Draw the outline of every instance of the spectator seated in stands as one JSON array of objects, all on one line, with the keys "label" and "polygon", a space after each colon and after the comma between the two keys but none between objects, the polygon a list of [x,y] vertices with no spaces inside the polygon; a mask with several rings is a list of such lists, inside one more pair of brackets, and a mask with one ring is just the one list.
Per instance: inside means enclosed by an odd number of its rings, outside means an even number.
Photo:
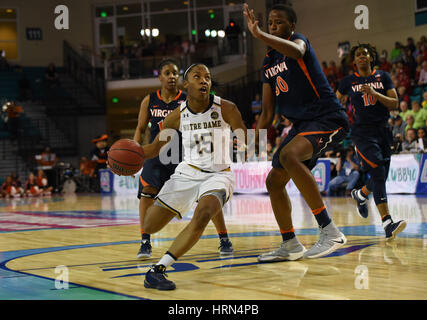
[{"label": "spectator seated in stands", "polygon": [[260,114],[262,109],[262,104],[261,97],[259,93],[256,93],[254,102],[253,100],[251,104],[252,113],[253,115],[258,114]]},{"label": "spectator seated in stands", "polygon": [[406,134],[409,129],[413,129],[414,127],[415,118],[414,117],[412,114],[408,114],[405,119],[405,121],[407,124],[405,128],[405,137],[406,135]]},{"label": "spectator seated in stands", "polygon": [[421,105],[423,109],[427,110],[427,91],[424,91],[423,96],[423,100],[421,104]]},{"label": "spectator seated in stands", "polygon": [[426,127],[422,127],[417,130],[418,142],[418,151],[421,152],[427,152],[427,131]]},{"label": "spectator seated in stands", "polygon": [[22,196],[24,195],[24,190],[22,184],[22,183],[19,178],[19,177],[16,172],[12,172],[11,176],[12,180],[12,183],[15,188],[17,193]]},{"label": "spectator seated in stands", "polygon": [[55,166],[58,161],[58,159],[55,153],[50,150],[52,149],[48,146],[46,146],[44,150],[40,155],[36,155],[36,160],[38,164],[38,165],[43,168],[37,168],[40,169],[47,170],[51,169]]},{"label": "spectator seated in stands", "polygon": [[52,63],[50,63],[45,73],[45,82],[48,88],[53,88],[59,86],[60,84],[55,65]]},{"label": "spectator seated in stands", "polygon": [[407,93],[406,87],[402,86],[399,86],[397,89],[398,98],[399,102],[405,101],[405,102],[409,103],[410,101],[410,97]]},{"label": "spectator seated in stands", "polygon": [[79,170],[81,175],[86,176],[94,176],[94,172],[96,167],[96,161],[88,160],[87,157],[83,157],[85,156],[81,157],[79,164]]},{"label": "spectator seated in stands", "polygon": [[414,119],[415,121],[413,127],[416,129],[423,127],[424,127],[425,123],[427,119],[427,110],[425,109],[421,109],[420,103],[417,101],[412,101],[411,105],[412,107],[412,111],[414,115]]},{"label": "spectator seated in stands", "polygon": [[332,196],[339,195],[340,189],[345,188],[345,196],[350,196],[351,190],[354,189],[360,177],[359,167],[359,162],[355,155],[354,149],[351,147],[347,147],[339,156],[336,166],[336,169],[338,173],[337,176],[332,179],[329,184],[328,191],[328,195]]},{"label": "spectator seated in stands", "polygon": [[47,179],[53,187],[54,189],[57,188],[58,181],[57,180],[57,170],[56,166],[59,160],[55,153],[53,152],[49,146],[46,146],[43,152],[39,155],[35,156],[38,166],[37,165],[37,170],[43,170],[47,177]]},{"label": "spectator seated in stands", "polygon": [[260,116],[259,114],[255,114],[254,119],[254,121],[251,128],[254,129],[256,129],[257,124]]},{"label": "spectator seated in stands", "polygon": [[395,42],[395,47],[392,49],[390,57],[391,61],[390,59],[391,64],[395,63],[401,60],[403,56],[403,52],[402,51],[403,47],[401,43],[399,42]]},{"label": "spectator seated in stands", "polygon": [[79,167],[79,174],[75,175],[74,178],[78,185],[79,191],[88,192],[94,192],[96,187],[97,183],[95,175],[95,170],[97,165],[96,161],[89,160],[84,156],[80,158]]},{"label": "spectator seated in stands", "polygon": [[418,81],[418,85],[424,88],[427,86],[427,60],[424,60],[421,65],[421,67],[422,67],[420,72]]},{"label": "spectator seated in stands", "polygon": [[391,68],[391,64],[390,63],[387,59],[387,51],[385,50],[383,50],[380,57],[380,62],[379,69],[388,72],[390,72]]},{"label": "spectator seated in stands", "polygon": [[52,193],[53,187],[51,186],[49,186],[47,177],[43,170],[39,169],[37,173],[36,183],[40,191],[41,191],[41,195],[45,195],[44,196],[53,194]]},{"label": "spectator seated in stands", "polygon": [[273,154],[275,153],[280,146],[280,145],[282,142],[282,138],[279,136],[278,135],[275,139],[274,146],[272,150]]},{"label": "spectator seated in stands", "polygon": [[279,128],[278,126],[279,133],[280,131],[280,136],[282,140],[286,138],[289,133],[289,132],[292,128],[293,125],[291,121],[283,116],[282,115],[282,120],[281,124],[284,124]]},{"label": "spectator seated in stands", "polygon": [[43,194],[43,190],[40,189],[37,184],[36,178],[34,174],[35,173],[30,172],[28,179],[25,184],[24,189],[26,196],[31,197],[35,197],[39,196]]},{"label": "spectator seated in stands", "polygon": [[417,131],[413,128],[409,128],[406,133],[406,135],[405,139],[402,144],[402,152],[400,153],[414,153],[418,152]]},{"label": "spectator seated in stands", "polygon": [[400,115],[398,115],[393,118],[392,136],[393,134],[393,143],[392,147],[393,153],[399,153],[401,150],[401,146],[405,137],[405,129],[407,125]]},{"label": "spectator seated in stands", "polygon": [[107,163],[108,155],[107,153],[109,149],[107,139],[108,141],[108,135],[106,134],[102,134],[104,135],[99,136],[92,140],[92,143],[94,143],[96,147],[92,150],[91,156],[91,160],[96,162],[95,175],[97,177],[98,177],[98,173],[100,169],[104,169],[107,168]]},{"label": "spectator seated in stands", "polygon": [[13,183],[12,177],[10,176],[8,176],[0,188],[0,193],[1,197],[9,198],[12,197],[20,197],[21,195]]}]

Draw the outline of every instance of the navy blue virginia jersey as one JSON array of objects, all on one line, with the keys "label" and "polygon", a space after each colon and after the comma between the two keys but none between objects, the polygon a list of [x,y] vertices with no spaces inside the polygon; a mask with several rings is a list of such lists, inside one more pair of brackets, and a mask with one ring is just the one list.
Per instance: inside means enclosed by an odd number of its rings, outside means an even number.
[{"label": "navy blue virginia jersey", "polygon": [[149,113],[151,126],[150,129],[150,143],[152,143],[155,138],[162,128],[165,117],[180,105],[184,101],[186,100],[186,94],[180,90],[178,92],[175,98],[168,104],[162,100],[160,90],[151,93],[149,103],[148,109]]},{"label": "navy blue virginia jersey", "polygon": [[273,49],[267,52],[266,56],[263,63],[263,83],[269,83],[275,96],[276,104],[279,108],[279,112],[291,121],[302,120],[310,120],[315,119],[325,114],[342,109],[323,72],[315,55],[314,50],[308,40],[301,33],[293,33],[288,40],[302,39],[306,44],[306,51],[303,57],[297,60],[285,56],[279,52]]},{"label": "navy blue virginia jersey", "polygon": [[394,88],[392,80],[389,74],[381,70],[375,70],[367,77],[362,77],[357,73],[344,77],[339,84],[338,92],[344,95],[348,95],[351,103],[355,109],[355,120],[354,125],[380,125],[385,126],[390,116],[389,110],[375,98],[373,96],[360,92],[362,85],[367,84],[372,87],[381,94],[386,95],[387,91]]}]

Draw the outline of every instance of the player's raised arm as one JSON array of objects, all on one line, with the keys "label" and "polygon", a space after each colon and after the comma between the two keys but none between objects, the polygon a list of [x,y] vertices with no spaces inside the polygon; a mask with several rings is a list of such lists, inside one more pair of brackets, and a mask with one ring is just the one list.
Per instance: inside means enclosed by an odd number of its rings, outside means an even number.
[{"label": "player's raised arm", "polygon": [[133,140],[140,144],[142,143],[142,136],[146,130],[147,126],[149,122],[150,118],[148,107],[149,107],[150,96],[148,94],[142,101],[140,107],[140,109],[138,117],[138,122],[134,135]]},{"label": "player's raised arm", "polygon": [[160,140],[160,136],[163,131],[167,129],[173,129],[178,130],[180,125],[180,108],[178,107],[169,114],[164,120],[162,129],[156,137],[151,144],[148,144],[142,147],[144,152],[144,156],[146,159],[153,158],[159,155],[161,148],[171,140]]},{"label": "player's raised arm", "polygon": [[274,35],[276,31],[286,28],[289,30],[289,37],[295,29],[295,22],[290,19],[285,19],[281,16],[271,16],[268,21],[269,33],[262,31],[259,27],[259,21],[255,17],[253,9],[249,9],[248,5],[244,3],[244,9],[243,13],[246,19],[249,31],[251,32],[254,37],[260,40],[281,53],[293,59],[297,60],[303,57],[306,51],[306,43],[300,39],[296,39],[292,41]]}]

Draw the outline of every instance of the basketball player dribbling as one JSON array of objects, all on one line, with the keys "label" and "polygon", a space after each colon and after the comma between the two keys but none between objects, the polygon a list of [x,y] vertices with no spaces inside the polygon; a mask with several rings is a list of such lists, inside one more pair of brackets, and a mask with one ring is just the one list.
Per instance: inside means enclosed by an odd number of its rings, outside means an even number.
[{"label": "basketball player dribbling", "polygon": [[[177,167],[175,172],[160,190],[153,205],[147,210],[144,221],[144,230],[150,234],[158,232],[175,217],[180,219],[197,203],[192,219],[176,238],[164,256],[146,274],[144,284],[145,288],[154,288],[160,290],[172,290],[176,288],[175,284],[165,278],[166,269],[193,247],[199,240],[209,221],[218,215],[222,215],[222,208],[232,195],[234,186],[234,176],[230,169],[231,160],[230,156],[231,152],[224,152],[230,145],[231,130],[242,129],[246,135],[246,128],[242,120],[241,115],[235,104],[231,102],[210,94],[212,84],[210,70],[203,64],[192,64],[184,74],[184,86],[187,90],[187,100],[165,118],[162,131],[156,137],[151,144],[143,146],[145,157],[152,158],[158,155],[161,148],[166,142],[159,139],[164,129],[173,129],[181,131],[184,150],[183,160]],[[221,145],[216,144],[218,132],[222,135],[220,137]]]},{"label": "basketball player dribbling", "polygon": [[[277,250],[260,255],[257,260],[264,262],[295,260],[302,258],[317,258],[327,255],[346,244],[346,238],[338,229],[329,216],[320,194],[317,184],[310,170],[315,166],[318,159],[326,148],[336,145],[347,135],[349,123],[347,116],[332,90],[321,68],[311,45],[304,35],[294,32],[297,19],[296,13],[291,7],[283,5],[275,5],[269,13],[268,22],[269,33],[263,32],[259,27],[253,11],[245,3],[244,14],[249,30],[254,37],[262,41],[272,49],[267,52],[263,65],[263,85],[262,110],[256,130],[268,128],[271,124],[274,116],[275,105],[278,104],[279,112],[293,123],[293,127],[273,156],[272,169],[267,177],[266,184],[275,217],[279,226],[283,242]],[[308,250],[296,239],[291,214],[291,201],[284,187],[291,178],[310,207],[319,226],[319,240]]]},{"label": "basketball player dribbling", "polygon": [[340,100],[345,96],[349,96],[351,103],[355,108],[355,121],[351,130],[351,137],[355,145],[356,151],[362,163],[362,168],[369,173],[369,178],[365,186],[358,190],[354,189],[351,193],[352,198],[356,201],[359,215],[363,218],[368,218],[368,196],[372,193],[384,227],[386,239],[390,240],[406,228],[406,222],[402,220],[395,222],[391,219],[387,201],[386,182],[390,166],[391,158],[392,133],[388,123],[390,111],[398,109],[398,97],[391,78],[387,72],[373,69],[377,54],[376,49],[368,44],[360,44],[351,48],[349,55],[351,62],[356,66],[357,72],[342,79],[336,94]]},{"label": "basketball player dribbling", "polygon": [[[159,66],[159,80],[161,84],[161,89],[155,91],[145,97],[141,103],[138,119],[138,123],[135,132],[133,140],[140,144],[142,143],[142,137],[150,123],[150,144],[163,127],[165,117],[179,106],[186,98],[186,94],[178,89],[179,72],[178,63],[171,59],[164,59]],[[154,203],[154,199],[161,188],[174,172],[181,158],[180,152],[179,159],[176,163],[161,163],[159,156],[145,161],[142,172],[139,178],[139,188],[137,197],[140,199],[139,210],[141,233],[141,243],[137,258],[142,259],[151,257],[152,253],[151,238],[150,233],[143,229],[145,216],[148,208]],[[220,255],[229,255],[233,254],[232,244],[228,237],[223,215],[220,214],[213,217],[213,222],[217,230],[220,240]],[[178,135],[174,137],[174,143],[179,143],[181,152],[181,137]]]}]

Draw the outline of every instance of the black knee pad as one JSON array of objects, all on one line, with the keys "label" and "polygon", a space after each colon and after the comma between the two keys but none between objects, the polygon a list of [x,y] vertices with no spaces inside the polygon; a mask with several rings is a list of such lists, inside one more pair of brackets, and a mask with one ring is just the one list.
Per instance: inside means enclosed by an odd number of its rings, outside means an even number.
[{"label": "black knee pad", "polygon": [[367,185],[368,189],[372,191],[374,199],[376,205],[387,202],[386,183],[386,170],[385,166],[379,166],[375,168],[374,168],[369,171],[370,177],[371,175],[370,180]]}]

